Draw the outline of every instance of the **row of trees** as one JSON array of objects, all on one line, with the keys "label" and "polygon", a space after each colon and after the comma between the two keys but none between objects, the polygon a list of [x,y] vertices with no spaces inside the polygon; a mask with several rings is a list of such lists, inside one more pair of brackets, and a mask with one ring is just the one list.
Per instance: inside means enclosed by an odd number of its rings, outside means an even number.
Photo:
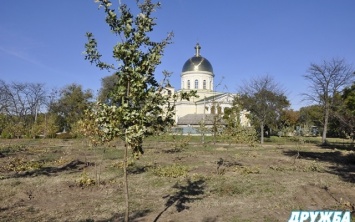
[{"label": "row of trees", "polygon": [[[353,136],[355,127],[355,83],[351,81],[354,75],[349,65],[345,64],[344,60],[324,61],[321,65],[315,64],[311,65],[305,77],[310,83],[309,91],[303,95],[305,99],[311,101],[314,105],[303,107],[298,111],[289,109],[290,103],[287,98],[285,90],[269,75],[258,77],[245,82],[239,90],[239,96],[235,98],[233,110],[245,109],[250,111],[249,118],[253,126],[257,128],[260,133],[260,142],[264,141],[264,135],[268,135],[272,132],[279,135],[317,135],[321,134],[324,142],[327,136],[340,137]],[[0,80],[0,133],[3,138],[34,137],[40,135],[44,137],[54,137],[58,132],[67,131],[78,134],[78,121],[82,119],[85,110],[94,104],[94,96],[91,90],[84,90],[81,85],[73,84],[66,86],[59,90],[48,91],[42,83],[24,83],[14,82],[10,83]],[[97,99],[102,103],[109,104],[118,103],[110,97],[115,84],[118,80],[117,74],[102,79],[102,87]],[[226,122],[233,122],[237,115],[224,115]]]},{"label": "row of trees", "polygon": [[332,59],[319,64],[312,63],[304,77],[309,84],[309,91],[303,94],[305,100],[310,101],[313,105],[306,107],[302,107],[299,112],[288,109],[290,104],[286,96],[285,90],[269,76],[265,76],[253,79],[243,85],[239,90],[239,94],[235,99],[235,104],[242,107],[250,112],[249,117],[254,126],[260,126],[261,143],[263,143],[264,130],[266,126],[273,128],[277,133],[286,128],[293,131],[297,129],[296,133],[301,134],[309,135],[309,129],[312,125],[316,129],[322,129],[322,143],[326,142],[328,132],[333,136],[354,136],[355,130],[355,83],[354,81],[355,73],[350,65],[343,60]]},{"label": "row of trees", "polygon": [[7,83],[0,79],[0,134],[2,138],[12,138],[27,137],[32,138],[37,136],[50,137],[55,137],[57,132],[68,131],[74,129],[77,123],[82,117],[85,109],[89,107],[92,102],[93,96],[91,90],[83,90],[81,85],[74,84],[68,85],[59,90],[54,90],[48,91],[42,83],[23,83],[15,82]]},{"label": "row of trees", "polygon": [[285,94],[285,90],[273,80],[271,76],[266,76],[254,79],[246,83],[240,88],[240,92],[236,99],[235,103],[250,112],[249,117],[254,126],[260,125],[261,144],[263,140],[265,126],[271,127],[277,132],[288,129],[296,130],[298,134],[310,135],[309,129],[312,125],[316,129],[322,129],[322,142],[325,144],[328,132],[333,136],[354,136],[355,126],[355,83],[354,81],[355,73],[350,65],[343,60],[332,59],[319,64],[312,63],[304,77],[309,84],[309,90],[303,94],[305,100],[310,101],[313,105],[301,108],[300,111],[288,110],[290,104]]}]

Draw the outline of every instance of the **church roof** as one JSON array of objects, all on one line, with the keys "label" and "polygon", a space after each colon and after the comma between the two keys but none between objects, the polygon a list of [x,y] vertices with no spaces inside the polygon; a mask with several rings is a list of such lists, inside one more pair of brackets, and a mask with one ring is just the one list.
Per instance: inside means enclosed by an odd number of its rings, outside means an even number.
[{"label": "church roof", "polygon": [[213,73],[213,69],[211,63],[205,58],[200,55],[200,50],[201,48],[199,44],[197,43],[195,47],[196,52],[195,56],[192,57],[186,61],[182,69],[182,72],[195,71],[205,71]]},{"label": "church roof", "polygon": [[[214,119],[217,116],[214,114],[188,114],[184,116],[179,118],[177,124],[178,125],[200,125],[203,120],[205,121],[205,125],[213,125]],[[224,124],[225,122],[222,118],[221,122],[223,122],[220,124]]]},{"label": "church roof", "polygon": [[199,97],[196,103],[199,104],[206,102],[206,103],[211,102],[219,102],[223,101],[228,103],[232,103],[236,94],[227,93],[215,92],[216,94],[214,95],[203,98],[204,97]]}]

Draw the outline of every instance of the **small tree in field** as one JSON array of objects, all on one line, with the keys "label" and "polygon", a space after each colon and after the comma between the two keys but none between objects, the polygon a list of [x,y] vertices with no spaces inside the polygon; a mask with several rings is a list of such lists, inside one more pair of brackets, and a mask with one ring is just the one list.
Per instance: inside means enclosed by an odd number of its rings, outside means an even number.
[{"label": "small tree in field", "polygon": [[[103,62],[97,48],[97,42],[92,33],[87,33],[86,54],[85,58],[102,70],[111,70],[117,76],[117,80],[106,98],[106,102],[98,102],[86,116],[88,117],[87,128],[96,135],[96,138],[103,142],[111,141],[116,138],[121,138],[125,143],[124,162],[123,166],[124,172],[126,206],[125,221],[128,221],[129,207],[127,168],[128,150],[132,149],[134,155],[137,156],[143,153],[142,145],[144,137],[165,129],[165,127],[173,124],[174,104],[169,95],[162,93],[163,86],[158,83],[154,76],[155,69],[161,62],[161,57],[166,46],[171,43],[172,33],[168,33],[167,37],[158,43],[150,39],[149,33],[153,31],[153,28],[156,24],[152,14],[160,5],[159,3],[155,4],[148,0],[142,2],[136,1],[140,12],[137,16],[133,15],[125,4],[120,4],[117,15],[114,9],[111,9],[112,3],[107,0],[96,0],[104,10],[106,15],[106,22],[109,26],[113,34],[117,36],[119,40],[117,44],[113,47],[113,58],[117,61],[117,66]],[[183,98],[188,97],[189,93],[179,95]],[[165,79],[169,76],[169,72],[164,73]],[[174,95],[174,100],[179,96]]]}]

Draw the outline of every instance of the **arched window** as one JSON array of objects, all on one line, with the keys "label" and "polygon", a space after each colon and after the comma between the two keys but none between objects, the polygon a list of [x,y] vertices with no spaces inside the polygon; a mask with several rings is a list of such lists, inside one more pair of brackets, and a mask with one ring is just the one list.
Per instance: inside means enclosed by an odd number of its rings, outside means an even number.
[{"label": "arched window", "polygon": [[203,80],[203,89],[206,89],[206,80]]},{"label": "arched window", "polygon": [[198,89],[198,80],[195,80],[195,89]]},{"label": "arched window", "polygon": [[188,80],[187,83],[187,89],[190,89],[190,80]]}]

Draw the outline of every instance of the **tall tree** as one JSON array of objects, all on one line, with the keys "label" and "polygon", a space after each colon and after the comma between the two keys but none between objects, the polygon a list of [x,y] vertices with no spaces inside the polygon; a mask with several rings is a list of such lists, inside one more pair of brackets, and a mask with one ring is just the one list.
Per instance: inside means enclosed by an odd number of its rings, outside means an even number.
[{"label": "tall tree", "polygon": [[250,113],[249,118],[255,123],[259,125],[260,129],[260,142],[263,143],[264,141],[264,127],[269,124],[270,125],[275,125],[275,120],[279,119],[282,111],[290,105],[289,101],[285,95],[285,91],[275,82],[271,76],[267,75],[252,79],[240,87],[239,91],[238,96],[235,97],[236,103],[241,105],[242,108],[248,110]]},{"label": "tall tree", "polygon": [[[86,54],[85,58],[102,70],[108,70],[113,71],[118,78],[109,94],[109,103],[99,103],[93,108],[88,120],[88,128],[93,129],[98,134],[101,141],[109,141],[117,137],[122,139],[125,143],[123,167],[124,171],[125,191],[126,206],[125,221],[128,221],[129,207],[129,202],[127,172],[127,167],[128,149],[132,149],[134,155],[139,155],[143,153],[142,144],[144,137],[160,130],[164,130],[165,126],[173,124],[174,107],[170,96],[162,93],[163,86],[158,83],[154,75],[156,68],[161,62],[164,50],[167,45],[171,43],[172,33],[170,33],[161,41],[153,41],[150,34],[156,24],[156,18],[152,17],[152,13],[160,6],[160,3],[153,3],[149,0],[142,1],[136,1],[137,3],[139,14],[134,16],[126,4],[120,4],[118,11],[118,15],[111,7],[111,2],[107,0],[98,0],[99,6],[105,10],[106,18],[106,22],[109,26],[112,33],[118,37],[118,42],[113,48],[113,57],[117,65],[110,64],[103,62],[97,48],[97,42],[92,33],[87,33]],[[89,123],[97,124],[97,127],[91,127]],[[188,93],[185,93],[180,96],[185,98]],[[164,77],[168,77],[169,73],[165,72]],[[178,96],[174,94],[174,99]]]},{"label": "tall tree", "polygon": [[83,90],[81,85],[79,85],[74,83],[69,85],[62,88],[59,93],[59,97],[57,101],[51,101],[49,104],[49,112],[58,116],[59,125],[61,129],[70,130],[73,125],[82,118],[85,109],[86,109],[90,106],[91,100],[94,96],[90,90]]},{"label": "tall tree", "polygon": [[323,111],[323,122],[322,143],[326,142],[327,135],[328,125],[331,109],[335,102],[336,94],[340,92],[343,88],[349,85],[354,77],[353,71],[350,65],[346,64],[346,62],[342,59],[333,59],[329,61],[324,61],[319,64],[311,63],[311,64],[307,72],[303,77],[308,81],[309,85],[309,92],[303,94],[305,100],[308,100],[316,104],[321,106]]}]

